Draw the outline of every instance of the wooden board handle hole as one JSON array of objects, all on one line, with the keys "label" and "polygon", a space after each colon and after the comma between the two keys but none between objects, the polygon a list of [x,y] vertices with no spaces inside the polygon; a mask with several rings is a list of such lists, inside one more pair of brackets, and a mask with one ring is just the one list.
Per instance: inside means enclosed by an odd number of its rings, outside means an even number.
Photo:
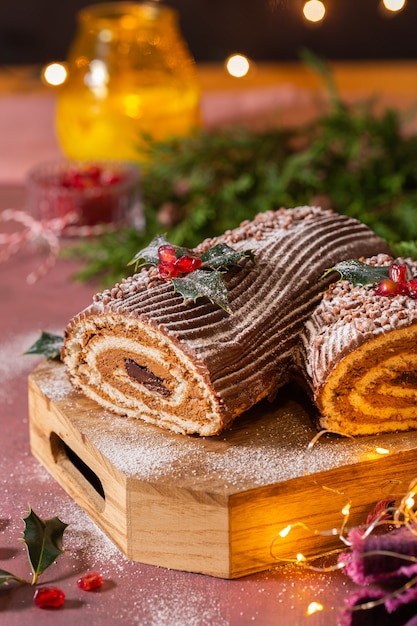
[{"label": "wooden board handle hole", "polygon": [[73,477],[78,485],[80,476],[84,479],[84,486],[88,491],[89,501],[93,504],[101,511],[104,509],[105,501],[105,493],[102,482],[95,472],[54,432],[50,432],[50,441],[51,451],[55,462],[65,468]]}]

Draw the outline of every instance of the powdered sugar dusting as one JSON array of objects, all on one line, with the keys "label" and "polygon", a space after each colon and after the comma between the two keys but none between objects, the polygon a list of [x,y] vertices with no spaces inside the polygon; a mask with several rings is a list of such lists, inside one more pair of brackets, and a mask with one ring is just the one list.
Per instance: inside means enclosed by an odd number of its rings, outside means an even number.
[{"label": "powdered sugar dusting", "polygon": [[6,399],[9,394],[9,389],[5,383],[10,380],[30,371],[34,365],[34,359],[24,355],[24,352],[32,345],[37,338],[36,333],[31,332],[26,334],[16,335],[2,340],[0,344],[0,376],[3,384],[0,390],[0,400]]},{"label": "powdered sugar dusting", "polygon": [[52,371],[50,376],[39,380],[38,385],[45,396],[54,401],[58,401],[69,397],[73,391],[73,389],[67,377],[62,375],[63,373],[61,369],[56,369],[58,370]]},{"label": "powdered sugar dusting", "polygon": [[78,430],[122,474],[144,481],[178,481],[185,488],[196,490],[200,489],[227,493],[280,483],[311,474],[329,471],[334,468],[376,458],[375,445],[390,447],[392,439],[395,435],[395,449],[402,445],[405,449],[414,446],[411,433],[382,436],[375,443],[375,437],[347,438],[328,435],[321,438],[314,446],[310,445],[317,432],[310,414],[294,400],[291,390],[272,406],[265,402],[238,419],[231,429],[221,435],[207,438],[178,435],[132,418],[123,418],[102,409],[92,401],[77,393],[70,387],[63,364],[50,364],[45,366],[44,375],[38,375],[39,385],[45,395],[56,402]]},{"label": "powdered sugar dusting", "polygon": [[[30,371],[44,358],[40,355],[26,355],[25,353],[35,342],[39,337],[41,331],[34,331],[10,336],[1,340],[0,345],[0,376],[2,383],[0,390],[0,402],[11,403],[10,392],[10,388],[7,383],[21,376],[29,375]],[[51,331],[53,332],[62,333],[62,328],[61,331]]]}]

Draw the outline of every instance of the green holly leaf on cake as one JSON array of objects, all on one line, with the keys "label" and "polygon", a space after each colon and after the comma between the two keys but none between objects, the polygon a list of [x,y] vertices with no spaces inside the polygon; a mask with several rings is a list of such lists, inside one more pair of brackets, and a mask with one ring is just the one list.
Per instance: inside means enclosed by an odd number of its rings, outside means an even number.
[{"label": "green holly leaf on cake", "polygon": [[238,266],[246,259],[255,262],[254,253],[250,250],[238,251],[223,243],[216,244],[200,255],[191,250],[170,244],[164,235],[159,235],[153,239],[147,247],[137,253],[129,264],[136,264],[136,268],[147,266],[155,266],[161,280],[172,282],[175,292],[182,295],[184,299],[196,302],[197,298],[205,297],[229,313],[231,313],[228,301],[227,289],[224,282],[224,272],[232,266]]},{"label": "green holly leaf on cake", "polygon": [[25,526],[23,536],[23,540],[26,546],[27,552],[33,575],[32,584],[36,584],[39,576],[44,571],[63,553],[63,534],[68,525],[64,523],[56,517],[47,520],[43,520],[30,509],[28,515],[23,519]]},{"label": "green holly leaf on cake", "polygon": [[183,296],[184,300],[191,300],[195,302],[198,298],[205,297],[209,299],[212,303],[216,304],[230,314],[231,312],[229,306],[227,290],[223,280],[223,276],[221,272],[217,271],[208,272],[202,269],[198,269],[188,275],[181,278],[173,278],[172,282],[174,286],[174,291]]},{"label": "green holly leaf on cake", "polygon": [[324,277],[334,271],[339,272],[341,279],[349,282],[354,286],[365,286],[378,283],[383,279],[388,277],[389,273],[389,267],[379,267],[371,266],[356,260],[347,260],[336,264],[336,265],[325,272]]},{"label": "green holly leaf on cake", "polygon": [[243,258],[248,258],[254,261],[254,255],[251,250],[243,251],[243,252],[235,250],[226,244],[219,243],[214,246],[201,255],[202,267],[206,267],[215,270],[227,269],[228,267],[239,264]]},{"label": "green holly leaf on cake", "polygon": [[[169,243],[165,235],[157,235],[146,247],[142,249],[129,261],[128,266],[135,265],[137,269],[141,267],[149,265],[157,266],[160,261],[158,253],[159,248],[163,245],[169,244]],[[178,256],[187,253],[187,249],[176,246],[173,246]]]},{"label": "green holly leaf on cake", "polygon": [[23,354],[28,355],[35,354],[44,356],[46,359],[57,360],[60,358],[60,352],[64,342],[64,338],[61,336],[42,331],[42,332],[38,340]]}]

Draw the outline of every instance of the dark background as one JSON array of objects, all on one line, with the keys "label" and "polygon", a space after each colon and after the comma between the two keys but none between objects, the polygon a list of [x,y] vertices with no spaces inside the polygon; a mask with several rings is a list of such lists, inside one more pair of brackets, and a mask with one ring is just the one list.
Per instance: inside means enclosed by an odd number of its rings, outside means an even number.
[{"label": "dark background", "polygon": [[[377,59],[414,59],[417,55],[417,0],[409,0],[405,8],[397,14],[390,14],[380,9],[380,0],[324,0],[327,8],[327,17],[319,26],[306,23],[302,16],[303,0],[167,0],[166,4],[178,9],[182,32],[197,62],[222,62],[231,52],[240,52],[257,61],[297,60],[300,48],[305,47],[330,60]],[[44,63],[65,58],[76,28],[76,14],[80,8],[98,2],[81,0],[1,0],[0,23],[0,64]]]}]

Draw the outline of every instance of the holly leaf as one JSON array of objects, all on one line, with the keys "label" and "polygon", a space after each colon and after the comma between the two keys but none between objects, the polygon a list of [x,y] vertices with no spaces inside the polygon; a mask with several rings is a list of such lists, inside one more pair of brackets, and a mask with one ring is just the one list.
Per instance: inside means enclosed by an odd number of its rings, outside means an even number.
[{"label": "holly leaf", "polygon": [[14,580],[20,583],[25,582],[22,579],[15,575],[5,570],[0,569],[0,586],[2,585],[6,585],[10,582],[8,581]]},{"label": "holly leaf", "polygon": [[65,339],[61,336],[42,331],[41,335],[38,339],[24,354],[27,355],[34,354],[38,354],[42,355],[46,358],[52,360],[58,360],[60,357],[60,351]]},{"label": "holly leaf", "polygon": [[[230,313],[226,286],[224,285],[221,271],[232,265],[238,265],[242,259],[248,258],[254,261],[254,255],[251,250],[237,251],[226,244],[217,244],[198,257],[202,262],[201,269],[192,270],[188,273],[179,271],[176,278],[168,278],[174,286],[174,292],[181,294],[185,300],[191,300],[195,302],[199,297],[206,297],[211,301]],[[167,244],[175,249],[175,256],[177,260],[186,255],[195,257],[192,250],[170,244],[164,235],[157,235],[148,246],[136,254],[129,265],[136,263],[136,268],[147,265],[159,266],[160,258],[158,253],[160,246]],[[179,277],[179,273],[184,274]]]},{"label": "holly leaf", "polygon": [[147,265],[157,265],[159,262],[158,250],[160,246],[169,243],[165,235],[156,235],[147,246],[138,252],[136,254],[128,264],[128,266],[136,264],[136,268],[141,267]]},{"label": "holly leaf", "polygon": [[238,265],[242,258],[249,258],[254,262],[254,255],[251,250],[241,251],[237,251],[226,244],[220,243],[208,249],[201,257],[204,266],[216,270],[225,269],[232,265]]},{"label": "holly leaf", "polygon": [[364,286],[378,283],[383,279],[388,277],[389,273],[389,267],[379,267],[371,266],[356,260],[349,260],[347,261],[342,261],[326,271],[323,276],[324,277],[334,271],[338,272],[341,276],[341,280],[347,280],[354,286]]},{"label": "holly leaf", "polygon": [[68,525],[59,520],[57,516],[48,520],[44,520],[37,516],[31,508],[27,516],[24,520],[25,526],[23,537],[32,571],[33,575],[32,584],[36,583],[39,576],[43,572],[63,553],[62,540],[63,542],[63,534]]},{"label": "holly leaf", "polygon": [[206,297],[212,302],[220,307],[230,314],[231,312],[228,300],[227,289],[223,281],[223,277],[222,273],[216,270],[210,271],[198,269],[183,277],[170,279],[174,286],[174,291],[182,295],[185,300],[193,300],[194,302],[201,297]]},{"label": "holly leaf", "polygon": [[[158,253],[158,250],[161,245],[170,244],[165,235],[157,235],[147,246],[138,252],[128,264],[129,266],[135,264],[137,268],[149,265],[157,266],[160,261]],[[184,254],[190,254],[189,250],[185,248],[177,246],[173,246],[176,251],[176,257],[178,258]]]}]

